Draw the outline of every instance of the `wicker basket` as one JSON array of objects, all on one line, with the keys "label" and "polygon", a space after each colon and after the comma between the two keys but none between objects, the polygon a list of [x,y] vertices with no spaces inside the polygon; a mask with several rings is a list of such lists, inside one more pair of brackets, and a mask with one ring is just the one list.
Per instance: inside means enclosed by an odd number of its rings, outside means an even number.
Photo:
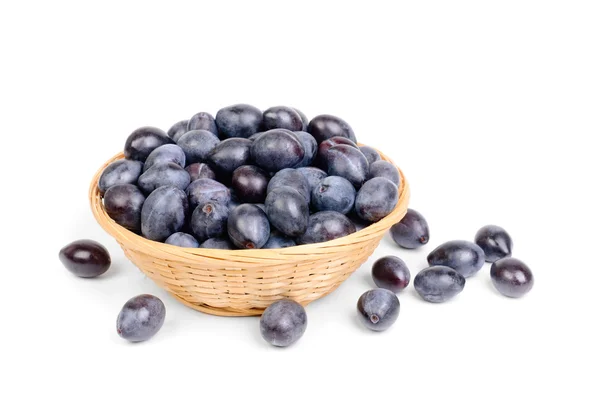
[{"label": "wicker basket", "polygon": [[[105,210],[97,184],[101,173],[108,164],[125,156],[120,153],[103,164],[91,182],[89,195],[92,211],[99,224],[119,243],[128,258],[143,272],[161,287],[165,289],[182,303],[199,311],[222,316],[243,316],[260,315],[265,308],[278,299],[291,298],[305,305],[332,292],[371,255],[387,230],[401,219],[406,212],[409,198],[409,187],[401,171],[402,183],[399,193],[399,201],[392,213],[380,221],[351,235],[327,242],[279,249],[239,250],[222,250],[178,247],[148,240],[122,227],[109,217]],[[385,155],[381,154],[383,160],[389,160]]]}]

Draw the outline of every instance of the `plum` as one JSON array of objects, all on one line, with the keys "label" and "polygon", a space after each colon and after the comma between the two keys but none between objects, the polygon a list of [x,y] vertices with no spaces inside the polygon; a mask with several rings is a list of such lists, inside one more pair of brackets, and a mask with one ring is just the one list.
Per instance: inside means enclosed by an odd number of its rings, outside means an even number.
[{"label": "plum", "polygon": [[250,153],[252,159],[256,165],[270,172],[276,172],[286,168],[294,167],[300,163],[304,158],[305,153],[303,144],[297,136],[293,132],[282,129],[273,129],[263,133],[251,143]]},{"label": "plum", "polygon": [[271,232],[269,239],[262,249],[275,249],[296,246],[295,241],[291,238],[290,238],[275,230]]},{"label": "plum", "polygon": [[219,132],[224,138],[232,138],[236,137],[247,138],[259,131],[262,122],[263,116],[262,112],[254,106],[243,104],[238,104],[220,109],[217,113],[215,121]]},{"label": "plum", "polygon": [[173,140],[175,142],[184,134],[188,131],[188,120],[183,120],[174,124],[167,132],[167,136]]},{"label": "plum", "polygon": [[418,248],[428,243],[430,237],[428,224],[424,217],[418,212],[412,209],[408,209],[406,214],[401,221],[390,228],[390,232],[393,239],[401,248],[412,249]]},{"label": "plum", "polygon": [[318,146],[316,141],[313,136],[306,132],[300,131],[293,132],[302,144],[304,148],[304,156],[301,162],[294,166],[296,168],[300,168],[310,166],[313,162],[316,156]]},{"label": "plum", "polygon": [[139,342],[148,340],[156,334],[161,328],[164,322],[166,314],[166,309],[164,303],[158,298],[152,295],[144,294],[132,298],[125,303],[118,316],[116,325],[119,336],[131,342]]},{"label": "plum", "polygon": [[336,176],[330,176],[323,179],[313,190],[311,196],[311,203],[315,210],[320,211],[324,211],[331,210],[346,214],[352,210],[354,206],[356,194],[355,188],[349,181],[344,178]]},{"label": "plum", "polygon": [[189,165],[184,169],[190,174],[190,181],[192,182],[200,178],[207,178],[215,180],[216,176],[214,172],[208,164],[202,163],[194,163]]},{"label": "plum", "polygon": [[292,188],[288,187],[280,187],[271,191],[266,198],[265,202],[266,212],[270,223],[278,230],[285,235],[292,237],[296,237],[303,234],[308,226],[309,212],[308,204],[305,199],[299,192]]},{"label": "plum", "polygon": [[407,287],[410,281],[411,274],[405,263],[399,258],[395,256],[386,256],[377,260],[372,267],[372,277],[377,287],[384,288],[397,294]]},{"label": "plum", "polygon": [[190,223],[190,227],[197,239],[201,242],[203,242],[210,238],[214,238],[221,237],[226,234],[228,215],[229,217],[229,210],[228,206],[215,202],[207,202],[196,207],[192,215]]},{"label": "plum", "polygon": [[355,204],[355,210],[359,218],[372,222],[376,222],[387,216],[395,207],[398,201],[398,189],[396,185],[386,178],[380,177],[376,177],[366,181],[357,194]]},{"label": "plum", "polygon": [[358,301],[357,306],[358,314],[361,321],[368,329],[375,331],[385,331],[393,325],[399,316],[400,307],[400,303],[397,296],[391,291],[381,288],[377,288],[368,291],[361,295]]},{"label": "plum", "polygon": [[401,178],[398,169],[391,163],[387,161],[381,160],[370,164],[367,179],[370,179],[376,177],[382,177],[387,178],[391,181],[398,186],[400,186]]},{"label": "plum", "polygon": [[375,162],[381,160],[381,156],[377,150],[371,147],[367,146],[358,146],[361,151],[365,156],[370,165]]},{"label": "plum", "polygon": [[207,158],[210,166],[216,173],[227,174],[231,174],[237,168],[248,163],[250,156],[250,148],[252,144],[250,140],[242,138],[231,138],[220,142],[209,154]]},{"label": "plum", "polygon": [[144,162],[151,152],[158,147],[167,144],[175,143],[166,134],[164,131],[154,127],[141,127],[132,132],[127,139],[124,148],[124,154],[127,159]]},{"label": "plum", "polygon": [[258,167],[250,165],[239,166],[233,173],[232,186],[237,196],[244,203],[257,203],[264,202],[267,192],[267,188],[270,178],[270,177],[265,171]]},{"label": "plum", "polygon": [[218,181],[207,178],[201,178],[194,181],[187,187],[186,192],[189,202],[190,210],[195,210],[197,206],[212,202],[220,203],[227,206],[231,199],[231,194],[229,189]]},{"label": "plum", "polygon": [[187,165],[199,162],[205,162],[208,158],[209,153],[221,142],[212,132],[205,130],[192,130],[181,136],[177,142],[177,144],[185,154]]},{"label": "plum", "polygon": [[311,196],[309,182],[300,171],[289,168],[288,169],[284,169],[276,173],[269,182],[267,189],[267,194],[268,194],[275,189],[281,187],[289,187],[298,191],[305,199],[308,204]]},{"label": "plum", "polygon": [[230,211],[227,227],[227,231],[230,238],[236,247],[244,249],[255,249],[262,248],[269,239],[270,231],[270,225],[267,216],[263,210],[257,206],[252,204],[243,204]]},{"label": "plum", "polygon": [[211,132],[216,136],[220,135],[214,118],[210,113],[203,112],[199,112],[190,118],[187,127],[187,131],[198,130],[205,130]]},{"label": "plum", "polygon": [[442,303],[452,298],[461,292],[464,288],[466,280],[458,271],[446,266],[432,266],[422,270],[415,276],[413,284],[416,291],[424,300],[434,303]]},{"label": "plum", "polygon": [[185,193],[179,188],[172,186],[162,186],[153,191],[147,198],[142,207],[141,220],[141,232],[144,237],[151,240],[162,242],[172,234],[181,230],[185,223],[188,210],[188,202]]},{"label": "plum", "polygon": [[182,247],[189,248],[199,248],[199,243],[192,235],[182,232],[176,232],[168,237],[165,241],[166,244]]},{"label": "plum", "polygon": [[262,126],[265,130],[269,130],[279,128],[286,129],[292,131],[300,131],[303,127],[302,119],[298,112],[292,108],[284,106],[274,106],[264,111],[262,122]]},{"label": "plum", "polygon": [[175,144],[167,144],[158,147],[152,151],[145,161],[143,171],[146,171],[155,165],[163,163],[171,162],[177,164],[182,167],[182,168],[186,166],[186,156],[182,148]]},{"label": "plum", "polygon": [[292,300],[284,299],[272,303],[263,313],[260,319],[260,329],[262,337],[270,344],[279,347],[286,347],[294,343],[300,339],[304,333],[307,327],[307,315],[302,305]]},{"label": "plum", "polygon": [[513,243],[509,234],[501,227],[494,225],[488,225],[483,227],[476,233],[475,242],[485,253],[485,258],[487,262],[494,262],[505,257],[511,256]]},{"label": "plum", "polygon": [[133,160],[121,159],[122,160],[117,160],[109,164],[103,171],[98,182],[98,189],[102,194],[114,185],[125,184],[136,184],[139,177],[142,173],[143,163],[138,161]]},{"label": "plum", "polygon": [[482,267],[485,261],[485,255],[482,249],[474,243],[468,241],[456,240],[446,242],[437,247],[428,255],[427,260],[430,266],[439,265],[449,267],[459,272],[463,277],[467,278],[478,272]]},{"label": "plum", "polygon": [[104,207],[108,215],[120,225],[134,232],[140,232],[141,228],[141,211],[146,198],[137,186],[130,184],[121,184],[110,187],[106,192],[104,196]]},{"label": "plum", "polygon": [[308,125],[308,132],[315,137],[318,143],[333,137],[338,136],[346,137],[356,144],[356,138],[354,132],[347,122],[338,117],[330,115],[320,115],[313,118]]},{"label": "plum", "polygon": [[311,193],[314,189],[320,182],[322,180],[328,176],[326,172],[316,167],[302,167],[297,169],[298,173],[299,172],[306,178],[309,185],[309,193]]},{"label": "plum", "polygon": [[324,242],[349,235],[356,232],[355,225],[344,215],[338,212],[332,211],[323,211],[310,215],[307,228],[304,234],[297,239],[298,244],[307,244]]},{"label": "plum", "polygon": [[170,162],[166,163],[156,164],[142,174],[138,180],[138,186],[145,194],[149,194],[159,187],[167,185],[174,186],[182,190],[186,189],[190,183],[190,176],[180,165]]},{"label": "plum", "polygon": [[200,248],[211,249],[217,249],[232,250],[236,249],[233,243],[227,238],[210,238],[203,242],[200,246]]},{"label": "plum", "polygon": [[322,142],[318,145],[317,152],[314,162],[316,166],[322,169],[327,170],[328,166],[327,161],[327,156],[328,152],[333,146],[340,145],[347,145],[358,149],[358,147],[355,143],[348,139],[344,137],[333,137]]},{"label": "plum", "polygon": [[491,267],[490,273],[493,285],[500,293],[508,297],[515,298],[522,297],[531,290],[534,284],[534,277],[529,267],[521,261],[515,258],[509,257],[505,257],[493,263]]},{"label": "plum", "polygon": [[356,188],[360,188],[361,186],[366,180],[369,169],[369,165],[365,156],[356,148],[346,145],[339,144],[330,148],[327,153],[327,158],[328,174],[340,176],[345,178],[353,184]]},{"label": "plum", "polygon": [[97,242],[92,240],[79,240],[71,243],[62,248],[59,252],[59,258],[61,262],[70,272],[79,277],[84,278],[93,278],[104,274],[109,268],[111,264],[111,258],[106,248]]}]

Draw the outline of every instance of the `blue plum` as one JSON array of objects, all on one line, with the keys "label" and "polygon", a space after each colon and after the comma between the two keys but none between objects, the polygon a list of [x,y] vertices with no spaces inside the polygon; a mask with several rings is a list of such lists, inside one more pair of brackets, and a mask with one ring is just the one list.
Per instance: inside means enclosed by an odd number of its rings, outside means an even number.
[{"label": "blue plum", "polygon": [[120,225],[132,231],[137,232],[141,231],[141,211],[146,198],[137,186],[130,184],[121,184],[110,187],[106,192],[104,196],[104,206],[108,215]]},{"label": "blue plum", "polygon": [[487,262],[494,262],[505,257],[511,256],[513,243],[509,234],[501,227],[494,225],[487,225],[478,230],[475,237],[475,243],[485,252],[485,258]]},{"label": "blue plum", "polygon": [[304,148],[304,156],[301,162],[294,167],[299,168],[310,166],[313,162],[316,156],[318,146],[316,141],[313,136],[306,132],[300,131],[293,132],[302,144]]},{"label": "blue plum", "polygon": [[146,171],[138,178],[138,186],[145,194],[149,194],[159,187],[168,185],[176,187],[182,190],[186,189],[190,182],[190,176],[182,167],[177,164],[168,161],[167,163],[157,164]]},{"label": "blue plum", "polygon": [[182,232],[176,232],[168,237],[165,241],[166,244],[182,247],[189,248],[199,248],[199,242],[192,235]]},{"label": "blue plum", "polygon": [[184,134],[188,131],[188,120],[183,120],[174,124],[167,132],[167,136],[170,138],[175,142]]},{"label": "blue plum", "polygon": [[307,228],[304,234],[297,239],[298,244],[304,244],[319,243],[328,241],[349,235],[356,232],[355,225],[344,215],[338,212],[332,211],[323,211],[310,215]]},{"label": "blue plum", "polygon": [[310,186],[307,179],[305,177],[299,170],[288,168],[289,169],[284,169],[276,173],[269,182],[267,189],[267,194],[268,194],[275,189],[281,187],[289,187],[298,191],[305,199],[309,204],[311,195],[310,190]]},{"label": "blue plum", "polygon": [[156,334],[162,327],[166,316],[166,309],[164,303],[158,298],[152,295],[144,294],[130,299],[125,304],[121,310],[117,318],[117,333],[123,338],[132,342],[139,342],[148,340]]},{"label": "blue plum", "polygon": [[339,144],[330,148],[327,153],[327,158],[328,174],[340,176],[345,178],[353,184],[356,188],[360,188],[362,184],[366,181],[369,168],[368,162],[365,156],[358,149],[348,145]]},{"label": "blue plum", "polygon": [[304,146],[300,140],[293,132],[282,129],[274,129],[265,132],[255,139],[252,143],[250,151],[252,159],[256,165],[270,172],[275,172],[298,165],[303,160],[305,153]]},{"label": "blue plum", "polygon": [[376,288],[368,291],[361,295],[357,304],[357,309],[360,320],[368,329],[381,332],[390,328],[398,318],[400,309],[400,303],[397,296],[392,292],[386,289],[380,288]]},{"label": "blue plum", "polygon": [[187,131],[198,130],[204,130],[208,131],[212,133],[217,137],[219,133],[214,117],[209,113],[203,112],[199,112],[190,118],[187,127]]},{"label": "blue plum", "polygon": [[299,192],[292,188],[288,187],[280,187],[271,191],[266,198],[265,202],[266,212],[270,222],[275,228],[285,235],[292,237],[296,237],[303,234],[308,226],[309,210],[306,200]]},{"label": "blue plum", "polygon": [[370,164],[367,179],[370,179],[376,177],[382,177],[387,178],[391,181],[397,186],[400,186],[401,178],[398,169],[391,163],[387,161],[381,160]]},{"label": "blue plum", "polygon": [[259,131],[262,121],[263,115],[260,110],[253,106],[245,104],[237,104],[235,105],[226,107],[219,110],[215,120],[219,133],[225,138],[232,138],[236,137],[247,138]]},{"label": "blue plum", "polygon": [[430,266],[439,265],[449,267],[457,271],[466,278],[471,276],[478,272],[482,267],[485,261],[485,255],[482,249],[474,243],[468,241],[458,240],[446,242],[437,247],[428,255],[427,260]]},{"label": "blue plum", "polygon": [[269,130],[279,128],[286,129],[292,131],[298,131],[302,130],[303,125],[301,116],[299,114],[295,109],[284,106],[274,106],[264,111],[263,115],[262,126],[265,130]]},{"label": "blue plum", "polygon": [[286,347],[298,341],[303,335],[307,327],[307,315],[303,306],[292,300],[284,299],[272,303],[264,312],[260,320],[260,329],[262,337],[270,344],[279,347]]},{"label": "blue plum", "polygon": [[416,291],[424,300],[434,303],[441,303],[447,301],[463,291],[466,281],[464,277],[457,271],[446,266],[432,266],[422,270],[415,276],[413,284]]},{"label": "blue plum", "polygon": [[88,240],[79,240],[71,243],[62,248],[59,252],[59,258],[61,262],[70,272],[79,277],[84,278],[93,278],[104,274],[109,268],[111,264],[111,258],[106,248],[96,241]]},{"label": "blue plum", "polygon": [[153,150],[145,161],[143,171],[146,171],[155,165],[169,162],[177,164],[182,167],[182,168],[186,166],[186,156],[182,148],[175,144],[167,144],[159,147]]},{"label": "blue plum", "polygon": [[430,237],[428,224],[424,217],[418,212],[412,209],[408,209],[406,214],[401,221],[390,228],[390,232],[393,239],[400,247],[408,249],[416,249],[428,243]]},{"label": "blue plum", "polygon": [[228,206],[215,202],[207,202],[209,203],[202,204],[195,208],[191,218],[190,225],[191,230],[199,241],[203,242],[210,238],[216,238],[221,237],[226,234],[228,215],[229,217],[229,210]]},{"label": "blue plum", "polygon": [[227,238],[210,238],[204,242],[200,246],[200,248],[211,249],[217,249],[232,250],[236,249],[233,243]]},{"label": "blue plum", "polygon": [[257,206],[252,204],[243,204],[238,206],[230,212],[227,227],[227,231],[230,238],[236,247],[243,249],[255,249],[262,248],[268,240],[270,235],[270,225],[267,216],[263,210]]},{"label": "blue plum", "polygon": [[395,293],[399,293],[408,286],[411,276],[410,272],[406,264],[399,258],[395,256],[386,256],[377,260],[372,267],[372,277],[377,287],[384,288]]},{"label": "blue plum", "polygon": [[357,194],[355,204],[355,210],[357,214],[361,219],[372,222],[376,222],[387,216],[395,207],[398,201],[398,189],[396,185],[386,178],[380,177],[376,177],[366,181]]},{"label": "blue plum", "polygon": [[493,285],[500,293],[508,297],[515,298],[521,297],[528,293],[532,288],[534,284],[534,278],[531,270],[525,263],[515,258],[509,257],[505,257],[493,263],[490,272]]},{"label": "blue plum", "polygon": [[192,130],[181,136],[177,142],[177,144],[185,154],[187,165],[199,162],[203,162],[207,161],[209,153],[221,142],[212,132],[205,130]]},{"label": "blue plum", "polygon": [[269,238],[267,242],[263,247],[263,249],[276,249],[289,247],[296,246],[295,241],[291,238],[284,235],[277,231],[272,231]]},{"label": "blue plum", "polygon": [[267,194],[267,188],[270,178],[270,177],[265,171],[258,167],[250,165],[246,165],[237,168],[233,173],[232,182],[232,186],[238,198],[244,203],[257,203],[264,202]]},{"label": "blue plum", "polygon": [[127,159],[144,162],[151,152],[158,147],[170,143],[175,143],[166,134],[164,131],[154,127],[141,127],[132,132],[127,139],[124,148],[124,154]]},{"label": "blue plum", "polygon": [[313,118],[308,125],[308,132],[315,137],[318,143],[333,137],[339,136],[346,137],[356,144],[356,138],[354,132],[347,122],[338,117],[330,115],[320,115]]},{"label": "blue plum", "polygon": [[189,202],[190,210],[194,211],[198,205],[203,205],[210,202],[215,203],[220,203],[227,206],[231,199],[231,194],[229,189],[218,181],[207,178],[201,178],[194,181],[187,187],[186,192]]},{"label": "blue plum", "polygon": [[117,160],[109,164],[103,171],[98,182],[98,188],[101,193],[103,193],[113,185],[126,184],[136,184],[139,177],[142,173],[143,163],[138,161],[133,160],[121,159],[122,160]]},{"label": "blue plum", "polygon": [[336,176],[330,176],[323,179],[313,190],[311,196],[311,203],[315,210],[320,211],[325,211],[330,210],[339,212],[343,214],[347,214],[353,209],[356,195],[356,191],[354,187],[349,181],[344,178]]},{"label": "blue plum", "polygon": [[371,164],[377,161],[381,160],[381,156],[377,150],[371,147],[367,146],[359,146],[359,148],[363,154],[364,154],[368,161],[370,165]]},{"label": "blue plum", "polygon": [[169,186],[162,186],[151,193],[143,204],[141,216],[141,232],[144,237],[151,240],[162,242],[171,235],[176,232],[181,231],[185,223],[188,212],[188,202],[185,193],[177,187]]},{"label": "blue plum", "polygon": [[322,180],[328,176],[326,172],[316,167],[301,167],[296,170],[301,173],[306,179],[309,185],[309,193],[311,193],[314,189],[320,182]]},{"label": "blue plum", "polygon": [[250,148],[252,144],[250,140],[242,138],[231,138],[221,142],[209,153],[208,158],[209,165],[211,166],[216,173],[225,174],[231,174],[237,168],[248,163],[250,156]]},{"label": "blue plum", "polygon": [[214,172],[208,164],[202,163],[195,163],[188,165],[185,169],[190,176],[190,181],[192,182],[200,178],[207,178],[215,180],[216,176]]}]

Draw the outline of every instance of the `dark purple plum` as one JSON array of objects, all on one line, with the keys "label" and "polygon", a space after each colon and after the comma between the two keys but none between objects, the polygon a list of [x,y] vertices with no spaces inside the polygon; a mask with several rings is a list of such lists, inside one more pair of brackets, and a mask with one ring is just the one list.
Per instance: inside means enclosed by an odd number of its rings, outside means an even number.
[{"label": "dark purple plum", "polygon": [[366,181],[357,194],[355,204],[355,210],[359,218],[372,222],[376,222],[387,216],[395,207],[398,201],[398,189],[396,185],[388,179],[381,177],[376,177]]},{"label": "dark purple plum", "polygon": [[206,178],[201,178],[194,181],[187,187],[186,192],[189,202],[190,210],[194,211],[198,205],[203,205],[210,202],[215,203],[219,203],[227,206],[231,199],[231,194],[229,189],[224,185],[217,181]]},{"label": "dark purple plum", "polygon": [[330,115],[320,115],[313,118],[308,125],[308,132],[315,137],[318,143],[320,143],[332,137],[341,136],[349,139],[356,144],[356,138],[352,129],[349,124],[340,118]]},{"label": "dark purple plum", "polygon": [[106,248],[97,242],[92,240],[77,240],[67,245],[60,250],[59,254],[59,258],[61,262],[70,272],[79,277],[84,278],[93,278],[101,275],[107,271],[111,264],[111,258]]},{"label": "dark purple plum", "polygon": [[309,122],[307,117],[301,110],[294,108],[294,109],[298,114],[301,118],[302,122],[302,131],[308,132],[308,126]]},{"label": "dark purple plum", "polygon": [[260,130],[263,116],[262,112],[257,108],[253,106],[245,104],[238,104],[220,109],[217,114],[215,120],[219,133],[225,138],[232,138],[236,137],[247,138],[254,134]]},{"label": "dark purple plum", "polygon": [[210,238],[204,242],[200,246],[200,248],[211,249],[217,249],[232,250],[236,249],[233,243],[227,238]]},{"label": "dark purple plum", "polygon": [[184,134],[188,131],[188,120],[183,120],[174,124],[167,132],[167,136],[170,138],[175,142]]},{"label": "dark purple plum", "polygon": [[228,206],[214,202],[210,202],[208,203],[202,204],[195,208],[191,218],[190,225],[191,230],[199,241],[203,242],[210,238],[216,238],[221,237],[226,234],[227,222],[229,214],[229,210]]},{"label": "dark purple plum", "polygon": [[309,192],[312,193],[312,190],[318,185],[320,181],[327,177],[327,173],[324,171],[316,167],[304,167],[296,169],[306,178],[309,185]]},{"label": "dark purple plum", "polygon": [[296,240],[300,244],[321,243],[349,235],[356,232],[355,225],[344,215],[338,212],[332,211],[326,211],[313,214],[309,217],[308,226],[306,232]]},{"label": "dark purple plum", "polygon": [[188,203],[187,198],[184,192],[178,188],[171,186],[163,186],[152,192],[147,198],[142,208],[141,219],[141,232],[144,237],[151,240],[162,242],[175,232],[181,231],[185,223],[188,212]]},{"label": "dark purple plum", "polygon": [[347,214],[353,209],[356,195],[356,191],[354,187],[349,181],[344,178],[336,176],[330,176],[323,179],[313,190],[311,196],[311,203],[314,209],[318,211],[326,211],[330,210],[339,212],[343,214]]},{"label": "dark purple plum", "polygon": [[167,144],[159,147],[153,150],[145,161],[143,171],[146,171],[155,165],[169,162],[177,164],[182,167],[182,168],[186,166],[186,156],[182,148],[175,144]]},{"label": "dark purple plum", "polygon": [[273,129],[262,134],[252,142],[251,151],[251,157],[255,164],[267,171],[272,172],[276,172],[286,168],[294,167],[302,161],[305,155],[304,146],[298,137],[291,131],[280,129]]},{"label": "dark purple plum", "polygon": [[267,194],[267,188],[270,178],[270,176],[265,171],[258,167],[250,165],[246,165],[237,168],[233,173],[232,182],[232,186],[238,198],[244,203],[263,203]]},{"label": "dark purple plum", "polygon": [[169,236],[164,243],[176,246],[188,248],[199,248],[199,242],[192,235],[182,232],[177,232]]},{"label": "dark purple plum", "polygon": [[445,266],[432,266],[422,270],[415,276],[413,284],[418,294],[426,301],[434,303],[441,303],[449,300],[461,292],[464,288],[466,281],[464,277],[455,270]]},{"label": "dark purple plum", "polygon": [[192,130],[181,136],[177,142],[177,145],[182,149],[185,154],[187,165],[199,162],[203,162],[207,161],[209,153],[221,142],[212,132],[205,130]]},{"label": "dark purple plum", "polygon": [[360,188],[362,184],[366,181],[369,169],[369,165],[365,156],[356,148],[346,145],[340,145],[342,144],[334,146],[328,150],[327,157],[328,174],[340,176],[345,178],[353,184],[356,188]]},{"label": "dark purple plum", "polygon": [[269,182],[267,189],[267,194],[268,194],[275,189],[281,187],[289,187],[298,191],[305,199],[308,204],[310,201],[310,185],[304,175],[298,170],[287,168],[276,173]]},{"label": "dark purple plum", "polygon": [[216,173],[227,174],[231,174],[237,168],[248,163],[250,156],[250,148],[252,144],[250,140],[242,138],[231,138],[221,142],[209,153],[208,158],[209,165],[211,166]]},{"label": "dark purple plum", "polygon": [[485,261],[485,255],[483,251],[479,246],[472,242],[460,240],[455,240],[446,242],[436,248],[428,255],[427,260],[430,266],[436,266],[440,265],[449,267],[459,272],[463,277],[467,278],[478,272],[482,267]]},{"label": "dark purple plum", "polygon": [[500,227],[495,225],[488,225],[483,227],[476,233],[475,242],[485,253],[485,258],[487,262],[494,262],[505,257],[511,256],[513,244],[510,236],[507,231]]},{"label": "dark purple plum", "polygon": [[236,247],[243,249],[255,249],[262,248],[268,240],[270,235],[270,225],[267,216],[263,210],[257,206],[252,204],[241,204],[230,212],[227,227],[227,231],[230,238]]},{"label": "dark purple plum", "polygon": [[279,347],[286,347],[294,343],[300,339],[304,333],[307,327],[307,315],[303,306],[295,301],[288,299],[282,299],[271,304],[263,313],[260,320],[260,329],[262,337],[270,344]]},{"label": "dark purple plum", "polygon": [[105,168],[100,177],[98,183],[98,188],[101,193],[103,193],[113,185],[126,184],[136,184],[139,177],[142,173],[143,163],[138,161],[123,159],[117,160],[111,163]]},{"label": "dark purple plum", "polygon": [[104,206],[108,215],[120,225],[134,232],[140,232],[141,228],[141,211],[146,198],[137,186],[130,184],[121,184],[110,187],[106,192],[104,196]]},{"label": "dark purple plum", "polygon": [[398,170],[393,164],[387,161],[381,160],[370,164],[367,179],[370,179],[376,177],[383,177],[388,179],[393,182],[396,186],[400,186],[401,178]]},{"label": "dark purple plum", "polygon": [[263,249],[276,249],[289,247],[296,246],[295,240],[286,236],[277,231],[272,231],[269,238],[267,242],[263,247]]},{"label": "dark purple plum", "polygon": [[357,145],[348,139],[343,137],[333,137],[322,142],[318,145],[316,159],[315,157],[314,164],[321,169],[327,170],[328,166],[327,161],[327,156],[328,152],[333,146],[340,145],[346,145],[354,147],[358,149]]},{"label": "dark purple plum", "polygon": [[367,146],[359,146],[359,148],[363,154],[364,154],[368,161],[370,165],[371,164],[382,159],[378,151],[371,147]]},{"label": "dark purple plum", "polygon": [[406,264],[399,258],[395,256],[386,256],[377,260],[372,267],[372,277],[377,287],[384,288],[395,293],[399,293],[408,286],[411,276],[410,272]]},{"label": "dark purple plum", "polygon": [[158,128],[152,127],[141,127],[131,133],[127,139],[124,148],[124,154],[127,159],[144,162],[153,150],[160,146],[171,143],[175,143],[166,135],[166,133]]},{"label": "dark purple plum", "polygon": [[216,176],[214,172],[208,164],[202,163],[194,163],[189,165],[184,169],[190,174],[190,181],[192,182],[200,178],[207,178],[215,180]]},{"label": "dark purple plum", "polygon": [[295,109],[284,106],[274,106],[264,111],[263,116],[262,125],[263,129],[268,130],[279,128],[286,129],[292,131],[301,131],[303,126],[301,117]]},{"label": "dark purple plum", "polygon": [[529,267],[521,261],[515,258],[509,257],[505,257],[493,263],[490,271],[492,282],[495,288],[502,294],[508,297],[515,298],[521,297],[528,293],[532,288],[534,284],[534,277]]},{"label": "dark purple plum", "polygon": [[304,157],[302,161],[294,167],[297,168],[307,167],[312,164],[316,156],[318,146],[316,140],[309,133],[301,131],[296,131],[294,133],[303,145],[304,149]]},{"label": "dark purple plum", "polygon": [[119,336],[131,342],[139,342],[148,340],[156,334],[161,328],[164,322],[166,314],[166,309],[164,303],[158,298],[152,295],[144,294],[130,299],[125,303],[118,316],[116,325]]},{"label": "dark purple plum", "polygon": [[361,295],[358,301],[357,306],[358,314],[361,321],[368,329],[381,332],[386,330],[392,326],[398,318],[400,309],[400,303],[397,296],[392,292],[386,289],[380,288],[376,288],[368,291]]},{"label": "dark purple plum", "polygon": [[199,112],[190,118],[187,127],[187,131],[198,130],[205,130],[211,132],[216,136],[220,135],[214,118],[211,114],[204,112]]},{"label": "dark purple plum", "polygon": [[166,163],[156,164],[141,175],[138,180],[138,186],[145,194],[149,194],[156,189],[162,186],[173,186],[183,190],[187,188],[190,183],[190,176],[182,167],[174,163],[168,162]]},{"label": "dark purple plum", "polygon": [[292,188],[288,187],[280,187],[270,191],[265,201],[266,212],[272,226],[273,226],[282,233],[290,237],[296,237],[301,235],[305,232],[308,225],[309,213],[308,205],[305,198],[299,192]]},{"label": "dark purple plum", "polygon": [[412,209],[408,209],[406,214],[401,221],[390,228],[390,232],[393,239],[400,247],[408,249],[416,249],[428,243],[430,237],[428,224],[424,217],[418,212]]}]

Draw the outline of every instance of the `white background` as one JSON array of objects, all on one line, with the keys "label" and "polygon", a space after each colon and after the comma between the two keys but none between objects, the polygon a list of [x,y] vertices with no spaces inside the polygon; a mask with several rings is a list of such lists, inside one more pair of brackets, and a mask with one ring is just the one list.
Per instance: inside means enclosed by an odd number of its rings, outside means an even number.
[{"label": "white background", "polygon": [[[597,137],[600,133],[600,9],[597,1],[422,1],[405,2],[238,2],[166,2],[160,8],[149,2],[123,2],[7,1],[0,4],[1,200],[2,249],[1,400],[15,400],[57,396],[64,400],[237,399],[464,399],[533,400],[555,395],[558,399],[597,400],[599,241]],[[96,223],[88,207],[87,188],[94,173],[103,162],[121,149],[128,134],[140,125],[154,125],[165,129],[178,120],[238,102],[252,103],[261,108],[282,104],[301,108],[309,117],[326,112],[347,119],[362,142],[381,148],[401,166],[412,186],[411,206],[428,217],[432,233],[430,245],[416,252],[400,250],[386,237],[371,259],[333,294],[307,307],[309,326],[302,340],[288,349],[273,349],[259,337],[258,318],[223,318],[200,314],[177,303],[126,260],[116,243]],[[425,264],[425,256],[436,245],[449,239],[471,239],[480,226],[492,223],[504,226],[514,236],[514,255],[527,263],[535,273],[536,284],[529,296],[515,301],[498,295],[489,284],[489,265],[468,282],[464,292],[447,304],[431,305],[418,299],[412,286],[400,296],[401,314],[394,327],[385,333],[368,332],[357,323],[355,305],[360,294],[372,287],[370,268],[375,258],[394,253],[407,261],[414,276]],[[161,296],[167,307],[166,325],[150,342],[131,345],[116,336],[115,319],[123,303],[140,292]],[[110,272],[95,280],[79,280],[64,269],[56,256],[63,245],[84,237],[105,243],[114,258]]]}]

